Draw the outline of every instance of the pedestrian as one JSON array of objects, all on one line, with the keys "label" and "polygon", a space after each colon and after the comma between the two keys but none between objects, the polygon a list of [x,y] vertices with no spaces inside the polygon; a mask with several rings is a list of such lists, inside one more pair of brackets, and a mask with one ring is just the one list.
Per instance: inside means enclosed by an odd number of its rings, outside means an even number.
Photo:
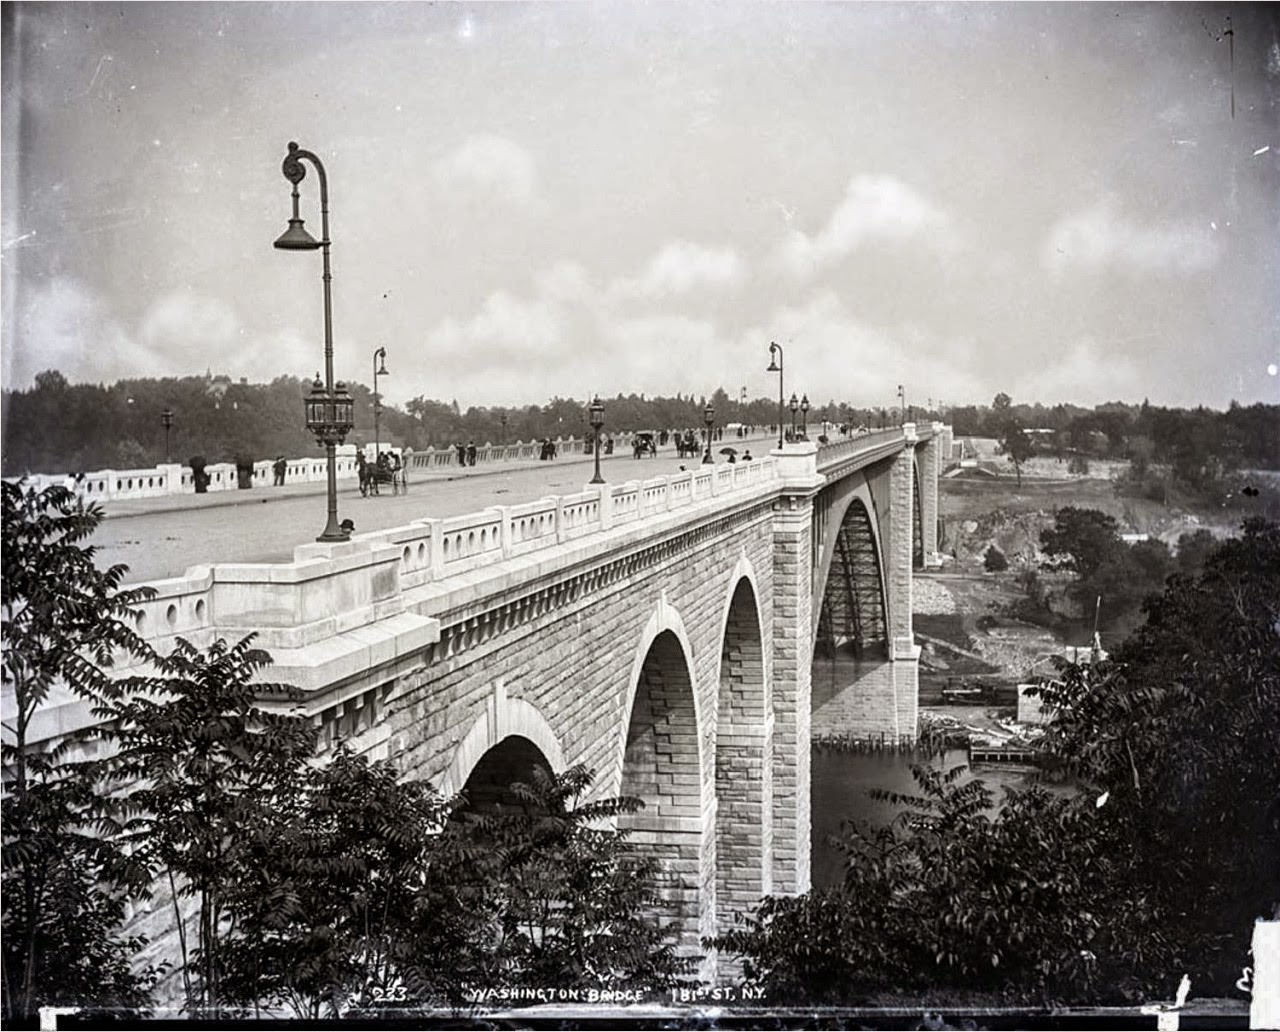
[{"label": "pedestrian", "polygon": [[473,441],[469,441],[467,446],[466,453],[466,457],[467,465],[474,467],[477,455],[477,449]]},{"label": "pedestrian", "polygon": [[467,459],[466,445],[460,442],[455,445],[457,456],[457,464],[460,466],[465,466]]},{"label": "pedestrian", "polygon": [[752,457],[749,449],[744,451],[743,460],[744,462],[748,462],[752,460]]},{"label": "pedestrian", "polygon": [[401,464],[399,455],[395,452],[391,452],[389,458],[390,473],[393,489],[393,495],[399,494]]}]

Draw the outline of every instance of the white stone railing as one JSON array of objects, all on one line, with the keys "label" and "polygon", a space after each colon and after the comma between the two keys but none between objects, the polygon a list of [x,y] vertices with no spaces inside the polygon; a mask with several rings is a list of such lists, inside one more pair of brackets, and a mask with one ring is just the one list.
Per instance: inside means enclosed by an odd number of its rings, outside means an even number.
[{"label": "white stone railing", "polygon": [[[137,630],[161,649],[177,634],[197,642],[239,633],[258,632],[260,645],[269,649],[301,649],[404,609],[403,591],[475,572],[498,562],[523,557],[716,498],[776,484],[779,479],[779,457],[771,456],[750,462],[716,465],[646,480],[589,487],[581,492],[451,517],[422,519],[399,527],[360,534],[341,544],[310,543],[298,546],[290,563],[223,564],[191,567],[184,576],[153,582],[157,595],[140,606]],[[813,460],[811,451],[781,461]]]},{"label": "white stone railing", "polygon": [[[89,501],[145,498],[195,493],[194,476],[190,466],[174,463],[139,469],[107,469],[79,474],[27,474],[26,481],[38,490],[57,484],[70,488]],[[518,442],[512,445],[477,445],[476,464],[539,458],[541,442]],[[325,457],[288,458],[284,484],[324,482],[327,477]],[[426,470],[458,466],[455,448],[403,452],[410,469]],[[239,488],[235,463],[209,463],[204,468],[209,480],[206,490],[211,493]],[[358,476],[357,447],[349,444],[337,447],[337,479],[352,480]],[[269,486],[274,483],[274,459],[260,459],[253,463],[251,487]],[[571,438],[556,441],[557,456],[581,455],[585,442]],[[615,447],[630,447],[630,435],[614,435]],[[400,448],[388,445],[384,450],[401,452]],[[4,477],[15,482],[19,477]]]}]

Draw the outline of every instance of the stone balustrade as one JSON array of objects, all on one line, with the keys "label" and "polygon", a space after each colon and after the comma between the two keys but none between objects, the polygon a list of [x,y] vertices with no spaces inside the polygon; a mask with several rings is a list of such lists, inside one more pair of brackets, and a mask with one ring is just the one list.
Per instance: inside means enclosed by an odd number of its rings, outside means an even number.
[{"label": "stone balustrade", "polygon": [[[70,487],[88,501],[136,499],[195,493],[193,470],[189,466],[173,463],[140,469],[108,469],[79,474],[28,474],[26,481],[39,491],[54,484]],[[481,464],[538,459],[542,443],[534,441],[502,445],[485,444],[477,447],[476,462]],[[458,466],[455,447],[403,452],[410,469],[428,471],[450,468]],[[324,482],[327,476],[325,456],[287,459],[286,484]],[[235,463],[209,463],[204,469],[209,478],[207,492],[234,490],[239,486]],[[349,444],[337,447],[337,479],[353,480],[358,476],[357,447]],[[270,487],[274,482],[273,458],[253,462],[252,487]],[[584,442],[571,437],[556,441],[557,456],[580,455],[586,450]],[[621,434],[614,437],[616,447],[630,447],[630,435]],[[388,445],[383,449],[402,453],[401,448]],[[5,477],[9,481],[17,481],[18,477]]]}]

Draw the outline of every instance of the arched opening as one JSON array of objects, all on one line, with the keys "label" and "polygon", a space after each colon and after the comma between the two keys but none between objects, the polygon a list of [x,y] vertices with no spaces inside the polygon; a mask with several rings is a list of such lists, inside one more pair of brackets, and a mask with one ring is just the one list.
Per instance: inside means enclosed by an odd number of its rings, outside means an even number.
[{"label": "arched opening", "polygon": [[923,569],[924,563],[923,519],[921,502],[920,471],[918,462],[913,462],[912,473],[912,486],[913,490],[912,503],[912,520],[913,524],[912,539],[912,557],[913,569]]},{"label": "arched opening", "polygon": [[668,629],[654,637],[640,670],[628,725],[620,788],[621,795],[638,797],[645,805],[640,812],[619,816],[618,827],[629,830],[631,843],[657,860],[659,868],[657,920],[677,923],[681,945],[696,949],[699,942],[699,920],[713,875],[712,860],[703,850],[703,806],[697,718],[688,663],[679,639]]},{"label": "arched opening", "polygon": [[811,730],[816,735],[860,733],[878,724],[875,714],[884,708],[876,693],[890,656],[886,596],[878,544],[870,512],[861,498],[855,496],[845,512],[833,542],[832,555],[820,607],[815,637],[811,676]]},{"label": "arched opening", "polygon": [[512,785],[519,783],[531,784],[539,771],[547,775],[552,772],[551,764],[540,749],[529,739],[519,735],[510,735],[486,751],[472,770],[461,790],[466,802],[458,814],[500,812],[505,809],[520,809],[523,805],[512,790]]},{"label": "arched opening", "polygon": [[744,577],[738,582],[729,605],[721,652],[715,759],[716,817],[716,903],[718,932],[728,931],[735,914],[748,912],[761,897],[772,892],[772,742],[757,598],[749,580]]},{"label": "arched opening", "polygon": [[887,658],[888,638],[880,558],[870,516],[861,498],[854,498],[847,509],[835,538],[833,554],[822,599],[815,644],[815,657],[881,660]]}]

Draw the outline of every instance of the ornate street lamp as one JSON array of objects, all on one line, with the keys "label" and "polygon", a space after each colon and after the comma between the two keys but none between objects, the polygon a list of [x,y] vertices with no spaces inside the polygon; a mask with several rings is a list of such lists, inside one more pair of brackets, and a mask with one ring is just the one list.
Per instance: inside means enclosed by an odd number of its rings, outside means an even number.
[{"label": "ornate street lamp", "polygon": [[170,432],[173,422],[174,414],[171,408],[165,407],[162,412],[161,419],[165,432],[165,463],[170,464]]},{"label": "ornate street lamp", "polygon": [[[304,404],[307,427],[326,450],[327,472],[327,524],[317,541],[332,542],[349,540],[350,532],[339,525],[337,514],[336,447],[353,427],[353,401],[344,384],[333,382],[333,359],[330,250],[327,179],[323,165],[314,153],[299,148],[297,142],[290,142],[282,167],[283,176],[292,184],[292,214],[286,230],[273,244],[277,249],[310,251],[320,249],[323,257],[323,296],[325,379],[321,382],[318,373]],[[299,183],[307,174],[302,160],[311,161],[318,177],[322,223],[322,239],[318,242],[305,229],[299,214]]]},{"label": "ornate street lamp", "polygon": [[704,465],[713,463],[712,450],[712,431],[714,422],[715,412],[713,405],[709,403],[705,406],[704,413],[704,422],[706,426],[706,447],[704,456],[702,461]]},{"label": "ornate street lamp", "polygon": [[897,390],[900,412],[900,423],[906,423],[906,410],[904,386],[899,384]]},{"label": "ornate street lamp", "polygon": [[784,417],[783,348],[775,342],[771,342],[769,348],[771,356],[771,361],[766,371],[779,373],[778,432],[778,448],[782,448],[784,443],[783,430]]},{"label": "ornate street lamp", "polygon": [[502,428],[502,443],[505,447],[507,443],[507,434],[508,416],[506,412],[503,412],[500,417],[500,420]]},{"label": "ornate street lamp", "polygon": [[600,431],[604,424],[604,407],[597,395],[589,406],[589,421],[593,431],[593,447],[595,471],[594,476],[590,483],[595,484],[602,484],[606,482],[601,474],[600,465],[601,443]]},{"label": "ornate street lamp", "polygon": [[801,437],[807,441],[807,413],[810,408],[810,403],[807,394],[803,395],[800,403],[800,407],[802,414]]},{"label": "ornate street lamp", "polygon": [[798,429],[797,414],[799,403],[794,392],[789,399],[788,406],[791,412],[791,427],[792,437],[794,441]]},{"label": "ornate street lamp", "polygon": [[[381,346],[373,351],[373,407],[375,442],[374,462],[376,467],[380,454],[379,437],[379,420],[381,406],[378,391],[378,377],[388,375],[385,365],[386,351],[385,347]],[[381,368],[379,368],[379,359],[381,359]]]}]

